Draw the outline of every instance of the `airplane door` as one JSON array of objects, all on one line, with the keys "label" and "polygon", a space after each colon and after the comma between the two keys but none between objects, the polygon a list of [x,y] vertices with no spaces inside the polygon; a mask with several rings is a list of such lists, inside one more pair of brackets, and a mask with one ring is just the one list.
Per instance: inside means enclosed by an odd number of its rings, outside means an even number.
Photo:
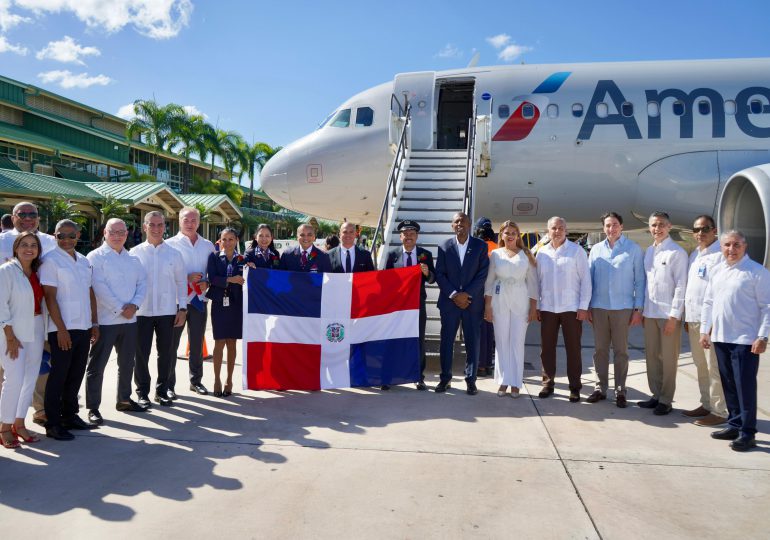
[{"label": "airplane door", "polygon": [[394,94],[402,104],[409,103],[412,107],[411,143],[413,149],[433,149],[433,108],[435,85],[435,72],[416,72],[396,75],[394,83]]}]

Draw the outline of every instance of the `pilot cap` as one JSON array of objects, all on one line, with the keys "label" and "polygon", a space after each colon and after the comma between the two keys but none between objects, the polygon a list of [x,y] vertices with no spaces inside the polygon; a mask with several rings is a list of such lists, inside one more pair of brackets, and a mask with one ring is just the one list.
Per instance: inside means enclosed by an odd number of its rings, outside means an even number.
[{"label": "pilot cap", "polygon": [[409,219],[401,221],[397,227],[397,232],[402,232],[408,230],[414,230],[419,233],[420,227],[419,223],[413,220],[407,220]]}]

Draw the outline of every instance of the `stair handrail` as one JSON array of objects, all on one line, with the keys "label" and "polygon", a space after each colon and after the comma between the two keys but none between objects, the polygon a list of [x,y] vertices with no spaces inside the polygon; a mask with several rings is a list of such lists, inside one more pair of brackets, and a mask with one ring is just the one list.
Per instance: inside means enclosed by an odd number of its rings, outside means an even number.
[{"label": "stair handrail", "polygon": [[475,156],[477,111],[477,106],[474,104],[472,117],[469,120],[467,155],[466,156],[466,171],[463,210],[465,214],[469,216],[472,227],[475,221],[474,210],[474,202],[476,187],[476,160]]},{"label": "stair handrail", "polygon": [[[411,118],[411,105],[407,104],[404,111],[405,115],[405,119],[399,139],[399,143],[396,150],[393,162],[390,169],[386,191],[381,211],[373,237],[372,248],[372,254],[377,264],[380,261],[381,249],[386,248],[387,236],[387,227],[392,218],[389,211],[398,195],[397,190],[398,179],[402,171],[408,148],[408,130]],[[401,108],[401,106],[396,96],[392,94],[391,103],[395,100]]]}]

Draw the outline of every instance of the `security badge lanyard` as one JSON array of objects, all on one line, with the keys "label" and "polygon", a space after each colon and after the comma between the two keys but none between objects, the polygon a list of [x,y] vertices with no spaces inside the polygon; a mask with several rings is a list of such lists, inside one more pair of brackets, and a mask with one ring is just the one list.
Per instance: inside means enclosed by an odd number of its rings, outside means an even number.
[{"label": "security badge lanyard", "polygon": [[[223,301],[223,307],[230,307],[229,290],[229,282],[228,282],[224,292]],[[233,261],[228,262],[226,273],[226,277],[229,278],[233,276],[234,269],[233,262],[237,255],[234,255]]]},{"label": "security badge lanyard", "polygon": [[706,276],[707,268],[705,262],[699,266],[697,275],[701,278],[705,278]]}]

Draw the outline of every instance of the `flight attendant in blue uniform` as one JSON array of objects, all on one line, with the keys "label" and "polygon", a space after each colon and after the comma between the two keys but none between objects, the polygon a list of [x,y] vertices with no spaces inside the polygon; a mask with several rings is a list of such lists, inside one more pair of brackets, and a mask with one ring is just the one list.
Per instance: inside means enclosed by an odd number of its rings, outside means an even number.
[{"label": "flight attendant in blue uniform", "polygon": [[[232,379],[235,366],[237,340],[242,338],[243,270],[245,259],[236,250],[238,239],[238,232],[228,227],[220,233],[220,251],[209,256],[207,268],[207,274],[210,287],[207,292],[207,296],[211,301],[211,316],[214,339],[213,361],[215,378],[214,396],[231,396],[233,384]],[[227,378],[223,389],[220,375],[224,350],[227,347]]]},{"label": "flight attendant in blue uniform", "polygon": [[245,253],[245,261],[247,265],[253,268],[257,268],[278,269],[280,262],[280,255],[274,245],[274,236],[272,228],[266,224],[259,224],[253,238],[251,246]]}]

